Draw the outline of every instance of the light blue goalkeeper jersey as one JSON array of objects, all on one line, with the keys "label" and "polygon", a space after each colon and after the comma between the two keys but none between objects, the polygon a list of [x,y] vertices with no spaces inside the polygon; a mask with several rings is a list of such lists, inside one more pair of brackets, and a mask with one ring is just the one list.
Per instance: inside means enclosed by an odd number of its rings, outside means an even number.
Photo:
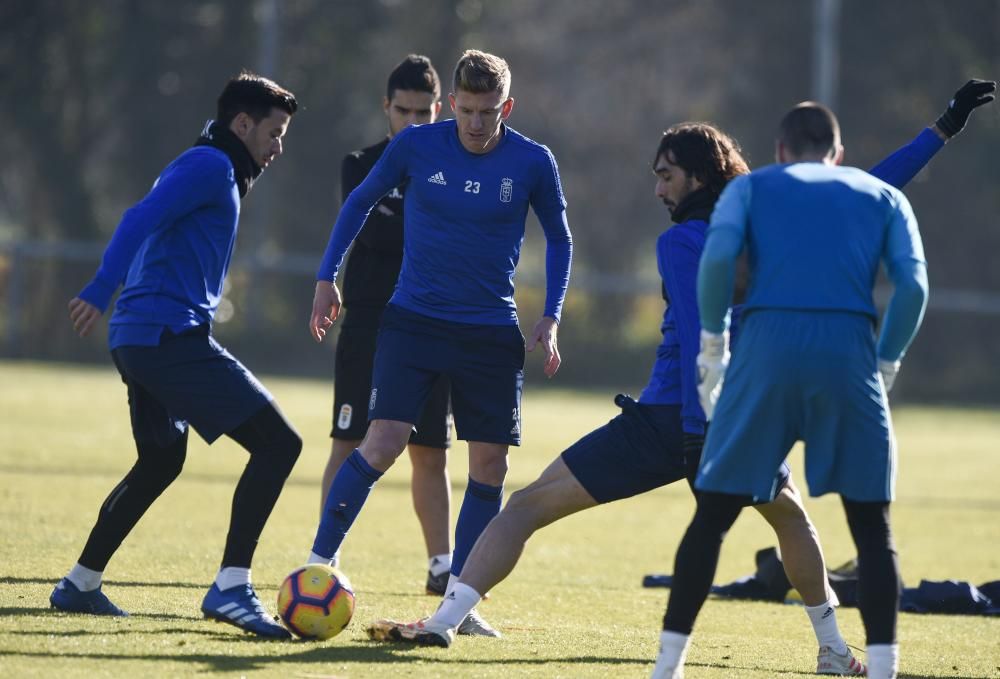
[{"label": "light blue goalkeeper jersey", "polygon": [[732,180],[720,197],[713,214],[699,270],[698,295],[702,326],[709,331],[721,331],[732,291],[732,263],[744,246],[749,250],[750,284],[743,314],[762,309],[856,312],[878,320],[872,293],[880,262],[884,263],[895,290],[879,337],[878,356],[889,361],[900,358],[919,326],[926,299],[926,265],[919,230],[909,202],[899,190],[857,168],[830,166],[816,162],[773,165]]}]

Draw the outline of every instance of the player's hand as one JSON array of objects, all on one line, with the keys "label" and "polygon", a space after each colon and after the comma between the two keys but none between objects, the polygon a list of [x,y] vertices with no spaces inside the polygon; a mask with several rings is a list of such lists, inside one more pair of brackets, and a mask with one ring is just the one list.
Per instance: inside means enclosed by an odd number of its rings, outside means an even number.
[{"label": "player's hand", "polygon": [[724,377],[730,358],[728,330],[721,333],[712,333],[702,329],[700,351],[696,360],[699,381],[698,386],[699,400],[707,420],[711,419],[722,388]]},{"label": "player's hand", "polygon": [[900,361],[890,361],[878,359],[878,369],[881,376],[887,395],[891,390],[900,368]]},{"label": "player's hand", "polygon": [[342,304],[340,291],[335,284],[329,281],[319,280],[316,284],[312,309],[309,325],[310,333],[317,342],[322,342],[328,330],[339,315],[340,309]]},{"label": "player's hand", "polygon": [[96,321],[101,317],[102,313],[100,310],[91,304],[75,296],[68,305],[70,319],[73,324],[74,330],[80,337],[84,337],[88,335],[92,329]]},{"label": "player's hand", "polygon": [[997,85],[995,81],[972,79],[960,88],[949,103],[948,107],[935,123],[936,127],[949,138],[958,134],[965,126],[973,110],[994,100]]},{"label": "player's hand", "polygon": [[561,358],[558,350],[557,337],[558,323],[554,318],[543,316],[536,324],[526,343],[526,350],[531,353],[537,344],[541,343],[545,355],[543,367],[544,374],[550,378],[556,373],[561,364]]}]

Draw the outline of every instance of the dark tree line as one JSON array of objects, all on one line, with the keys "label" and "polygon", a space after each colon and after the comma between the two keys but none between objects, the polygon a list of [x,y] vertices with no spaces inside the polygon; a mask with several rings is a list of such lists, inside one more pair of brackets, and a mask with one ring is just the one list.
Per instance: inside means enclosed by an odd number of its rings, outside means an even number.
[{"label": "dark tree line", "polygon": [[[576,246],[573,280],[562,332],[567,383],[639,386],[652,359],[661,309],[652,247],[668,213],[653,197],[650,165],[659,133],[674,121],[711,119],[738,137],[754,167],[771,162],[773,125],[788,106],[812,95],[812,3],[794,0],[680,2],[644,0],[558,0],[551,2],[280,0],[175,0],[170,3],[117,0],[7,0],[0,8],[0,116],[4,161],[0,166],[0,242],[21,239],[57,243],[106,241],[123,210],[146,191],[161,168],[195,139],[225,79],[242,68],[261,69],[298,93],[303,108],[290,129],[287,150],[246,201],[237,256],[273,264],[318,261],[338,207],[339,161],[345,152],[375,142],[385,130],[380,105],[386,73],[408,51],[431,56],[446,83],[459,52],[473,46],[504,55],[512,65],[515,109],[510,125],[551,147],[560,163]],[[996,77],[1000,69],[1000,1],[892,0],[878,3],[844,0],[840,16],[839,111],[850,163],[869,167],[935,119],[955,89],[969,77]],[[1000,198],[994,150],[1000,140],[1000,107],[976,113],[966,134],[957,138],[907,190],[922,223],[934,287],[1000,292]],[[312,283],[310,274],[266,272],[236,267],[229,296],[237,312],[219,333],[268,369],[327,375],[330,352],[310,346],[303,330]],[[16,320],[23,332],[4,348],[9,357],[98,358],[103,337],[82,343],[73,338],[63,318],[65,302],[92,273],[95,262],[34,258],[16,262],[0,251],[0,333]],[[1000,361],[1000,315],[935,309],[910,354],[902,396],[1000,400],[1000,377],[977,367]],[[522,263],[525,282],[540,281],[544,242],[531,222]],[[526,284],[519,293],[525,319],[536,314],[542,292]],[[20,301],[11,309],[14,284]]]}]

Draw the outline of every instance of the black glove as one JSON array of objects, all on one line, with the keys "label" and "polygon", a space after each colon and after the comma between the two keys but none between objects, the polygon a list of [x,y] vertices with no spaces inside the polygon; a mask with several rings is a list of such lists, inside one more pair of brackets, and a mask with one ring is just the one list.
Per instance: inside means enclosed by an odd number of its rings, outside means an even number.
[{"label": "black glove", "polygon": [[682,436],[682,442],[685,461],[685,474],[688,481],[692,488],[698,471],[705,439],[705,435],[684,432]]},{"label": "black glove", "polygon": [[958,134],[965,126],[972,111],[976,108],[994,100],[996,87],[996,81],[974,79],[969,81],[956,92],[947,109],[936,121],[936,126],[946,135],[950,138]]}]

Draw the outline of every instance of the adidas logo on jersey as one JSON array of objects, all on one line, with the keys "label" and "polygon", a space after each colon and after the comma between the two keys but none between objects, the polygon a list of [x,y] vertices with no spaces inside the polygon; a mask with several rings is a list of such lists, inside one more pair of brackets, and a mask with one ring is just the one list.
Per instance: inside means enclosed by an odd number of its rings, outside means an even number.
[{"label": "adidas logo on jersey", "polygon": [[429,182],[444,186],[447,184],[442,171],[438,171],[437,173],[428,178]]}]

